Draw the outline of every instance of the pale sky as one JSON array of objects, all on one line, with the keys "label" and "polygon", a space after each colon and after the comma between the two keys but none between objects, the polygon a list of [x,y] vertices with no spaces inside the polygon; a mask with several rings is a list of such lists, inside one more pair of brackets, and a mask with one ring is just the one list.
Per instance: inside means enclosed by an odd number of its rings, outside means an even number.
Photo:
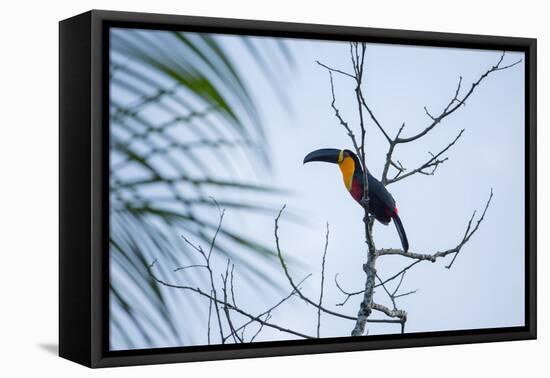
[{"label": "pale sky", "polygon": [[[493,187],[494,197],[485,220],[449,270],[445,268],[452,256],[434,263],[423,262],[414,267],[405,278],[401,291],[418,290],[416,294],[398,299],[398,306],[408,312],[406,332],[415,332],[520,326],[524,323],[524,62],[517,66],[491,74],[477,89],[465,106],[446,119],[424,138],[414,143],[398,146],[393,157],[412,170],[443,148],[464,128],[464,135],[446,155],[450,158],[432,176],[416,175],[387,187],[395,199],[413,252],[432,253],[452,248],[460,241],[473,210],[481,212]],[[280,207],[286,203],[288,212],[308,219],[308,224],[298,225],[283,216],[280,232],[283,253],[302,262],[291,268],[295,281],[312,272],[302,291],[315,300],[319,294],[320,269],[326,221],[331,225],[326,267],[324,305],[328,308],[355,316],[361,296],[354,297],[343,307],[333,306],[344,299],[334,285],[334,276],[338,272],[340,284],[351,291],[363,289],[365,278],[362,266],[366,259],[361,209],[345,190],[337,166],[319,163],[302,165],[306,153],[319,148],[352,148],[351,143],[332,111],[328,73],[314,61],[352,72],[348,43],[290,39],[285,40],[296,61],[294,70],[284,75],[284,91],[293,108],[290,113],[284,110],[259,70],[235,36],[217,36],[228,49],[260,109],[265,128],[274,170],[255,176],[246,167],[239,173],[244,179],[287,189],[294,194],[275,197],[258,196],[251,192],[248,201]],[[364,93],[369,104],[390,135],[394,136],[402,122],[406,125],[402,136],[410,136],[426,127],[430,121],[422,108],[426,105],[432,114],[438,114],[453,95],[460,76],[463,76],[462,95],[481,74],[498,61],[501,52],[494,51],[373,44],[367,44]],[[272,290],[265,283],[247,281],[239,276],[239,266],[235,266],[237,295],[240,306],[252,313],[260,312],[291,291],[279,266],[268,266],[258,261],[259,266],[286,288],[283,292]],[[274,246],[273,219],[276,214],[254,215],[232,209],[226,212],[224,229],[241,231],[266,245]],[[272,322],[313,335],[316,328],[316,310],[296,297],[273,312]],[[380,177],[388,145],[374,124],[367,122],[367,164],[372,174]],[[343,76],[334,75],[337,103],[344,118],[356,128],[357,118],[352,82]],[[354,323],[325,315],[322,319],[321,335],[325,337],[348,336]],[[394,225],[384,226],[378,223],[375,227],[375,240],[378,248],[401,247]],[[382,256],[377,261],[377,272],[382,278],[390,276],[412,261],[399,256]],[[206,339],[205,323],[193,323],[183,322],[177,326],[189,335],[187,343],[204,344]],[[369,335],[400,332],[397,325],[367,324]],[[288,335],[266,328],[256,341],[289,339]],[[375,294],[375,302],[391,305],[380,287]],[[524,54],[506,53],[503,65],[517,61]],[[173,341],[160,338],[153,341],[156,346],[179,346]],[[209,196],[231,198],[235,194],[213,190]],[[195,301],[201,312],[208,310],[208,301]],[[213,260],[221,272],[225,267],[225,259]],[[187,293],[171,293],[172,297],[194,295]],[[246,256],[248,262],[255,264],[255,256]],[[173,282],[186,282],[183,275]],[[159,257],[159,264],[170,264]],[[217,222],[213,212],[209,221]]]}]

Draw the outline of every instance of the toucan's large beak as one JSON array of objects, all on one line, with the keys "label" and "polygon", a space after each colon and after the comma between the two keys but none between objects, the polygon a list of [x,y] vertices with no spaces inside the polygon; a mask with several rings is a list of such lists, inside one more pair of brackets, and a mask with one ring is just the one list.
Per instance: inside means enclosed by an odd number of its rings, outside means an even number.
[{"label": "toucan's large beak", "polygon": [[338,163],[340,153],[339,149],[328,148],[324,149],[319,149],[311,152],[305,157],[303,162],[304,164],[313,161],[319,161],[333,163]]}]

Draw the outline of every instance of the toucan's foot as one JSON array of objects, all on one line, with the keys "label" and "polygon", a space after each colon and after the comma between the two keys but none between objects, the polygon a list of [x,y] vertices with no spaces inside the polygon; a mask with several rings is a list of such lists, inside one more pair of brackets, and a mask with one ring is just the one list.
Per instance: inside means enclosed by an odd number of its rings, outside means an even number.
[{"label": "toucan's foot", "polygon": [[370,199],[362,198],[360,202],[360,203],[363,207],[367,207],[369,205],[370,201]]}]

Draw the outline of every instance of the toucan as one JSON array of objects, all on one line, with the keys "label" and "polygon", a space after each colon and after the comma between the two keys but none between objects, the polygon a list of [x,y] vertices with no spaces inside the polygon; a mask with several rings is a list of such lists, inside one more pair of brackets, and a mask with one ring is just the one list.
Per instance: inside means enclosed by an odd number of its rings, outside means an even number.
[{"label": "toucan", "polygon": [[[364,184],[364,176],[360,161],[355,153],[346,149],[342,150],[330,148],[316,150],[308,154],[304,159],[303,163],[318,161],[338,164],[343,177],[344,184],[351,195],[360,205],[362,203]],[[398,211],[394,199],[384,185],[367,171],[368,185],[369,211],[378,221],[385,225],[393,220],[400,238],[404,251],[408,251],[409,246],[406,234],[401,221],[398,215]]]}]

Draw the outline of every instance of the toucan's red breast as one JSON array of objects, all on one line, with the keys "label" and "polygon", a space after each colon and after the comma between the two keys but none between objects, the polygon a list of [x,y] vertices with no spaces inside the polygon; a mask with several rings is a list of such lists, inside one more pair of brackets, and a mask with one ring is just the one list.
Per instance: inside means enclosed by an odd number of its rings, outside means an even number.
[{"label": "toucan's red breast", "polygon": [[352,184],[350,189],[349,190],[351,195],[359,204],[363,196],[363,185],[362,181],[354,177],[352,181]]}]

